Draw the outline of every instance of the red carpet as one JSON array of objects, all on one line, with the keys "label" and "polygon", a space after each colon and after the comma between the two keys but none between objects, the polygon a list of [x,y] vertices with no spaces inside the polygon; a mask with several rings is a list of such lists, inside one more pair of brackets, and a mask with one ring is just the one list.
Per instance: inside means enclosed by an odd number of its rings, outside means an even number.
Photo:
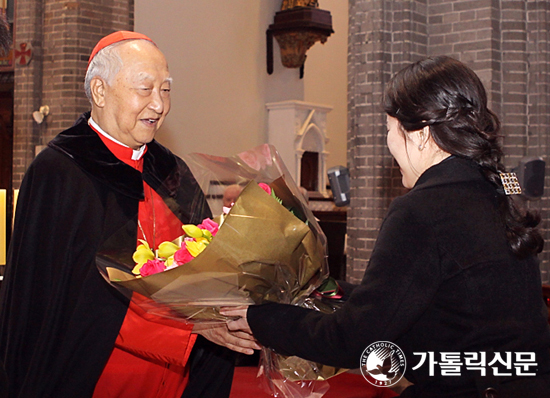
[{"label": "red carpet", "polygon": [[[330,388],[323,398],[388,398],[398,396],[389,389],[372,386],[360,375],[347,373],[343,373],[328,380]],[[269,398],[273,397],[262,389],[261,379],[256,377],[258,369],[256,366],[239,366],[235,368],[235,374],[230,398]]]}]

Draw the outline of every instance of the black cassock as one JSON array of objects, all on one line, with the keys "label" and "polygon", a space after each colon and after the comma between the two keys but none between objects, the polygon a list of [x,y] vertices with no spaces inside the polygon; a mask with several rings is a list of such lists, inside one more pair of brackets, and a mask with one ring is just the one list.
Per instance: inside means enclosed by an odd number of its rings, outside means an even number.
[{"label": "black cassock", "polygon": [[[70,129],[59,134],[36,158],[27,171],[20,190],[14,228],[8,254],[8,260],[0,298],[0,359],[4,364],[9,380],[9,397],[92,397],[95,385],[109,357],[128,307],[128,298],[108,284],[99,273],[95,263],[98,251],[115,253],[121,259],[130,259],[136,246],[138,205],[143,198],[143,180],[154,189],[182,222],[197,224],[211,214],[200,187],[183,161],[157,142],[151,142],[144,157],[143,174],[117,159],[88,125],[89,113],[85,113]],[[224,397],[229,395],[233,371],[234,354],[226,349],[212,344],[199,336],[193,349],[189,383],[182,397]]]}]

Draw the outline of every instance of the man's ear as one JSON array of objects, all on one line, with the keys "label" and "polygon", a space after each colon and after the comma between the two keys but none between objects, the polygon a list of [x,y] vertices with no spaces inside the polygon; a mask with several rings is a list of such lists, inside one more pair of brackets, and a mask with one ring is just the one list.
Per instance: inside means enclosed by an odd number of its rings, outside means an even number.
[{"label": "man's ear", "polygon": [[105,106],[105,100],[106,82],[99,77],[95,77],[91,80],[90,85],[92,100],[95,106],[102,108]]}]

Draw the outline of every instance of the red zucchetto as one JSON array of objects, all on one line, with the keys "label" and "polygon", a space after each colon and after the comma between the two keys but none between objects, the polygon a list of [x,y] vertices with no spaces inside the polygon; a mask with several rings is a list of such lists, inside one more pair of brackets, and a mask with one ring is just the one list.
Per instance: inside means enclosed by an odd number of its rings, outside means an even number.
[{"label": "red zucchetto", "polygon": [[120,42],[126,40],[140,39],[147,40],[155,44],[152,39],[151,39],[145,35],[136,32],[130,31],[118,31],[108,35],[104,37],[97,43],[92,52],[89,58],[88,65],[89,66],[92,60],[99,51],[115,43]]}]

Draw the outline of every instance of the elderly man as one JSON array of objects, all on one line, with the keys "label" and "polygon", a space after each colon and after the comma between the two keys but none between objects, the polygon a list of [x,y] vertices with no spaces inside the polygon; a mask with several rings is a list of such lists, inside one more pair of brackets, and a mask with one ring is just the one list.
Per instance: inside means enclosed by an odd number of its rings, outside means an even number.
[{"label": "elderly man", "polygon": [[139,238],[152,243],[177,238],[182,223],[198,223],[210,213],[202,192],[184,162],[153,139],[170,109],[170,75],[164,55],[148,37],[132,32],[115,32],[100,41],[91,54],[84,87],[92,105],[91,113],[84,114],[75,125],[57,136],[31,165],[22,183],[5,279],[2,287],[0,323],[0,354],[9,377],[9,397],[225,397],[229,395],[233,371],[232,352],[220,345],[248,354],[257,346],[247,334],[229,332],[225,326],[196,329],[185,323],[159,319],[144,313],[135,304],[105,281],[96,268],[96,254],[110,251],[120,258],[130,258]]}]

